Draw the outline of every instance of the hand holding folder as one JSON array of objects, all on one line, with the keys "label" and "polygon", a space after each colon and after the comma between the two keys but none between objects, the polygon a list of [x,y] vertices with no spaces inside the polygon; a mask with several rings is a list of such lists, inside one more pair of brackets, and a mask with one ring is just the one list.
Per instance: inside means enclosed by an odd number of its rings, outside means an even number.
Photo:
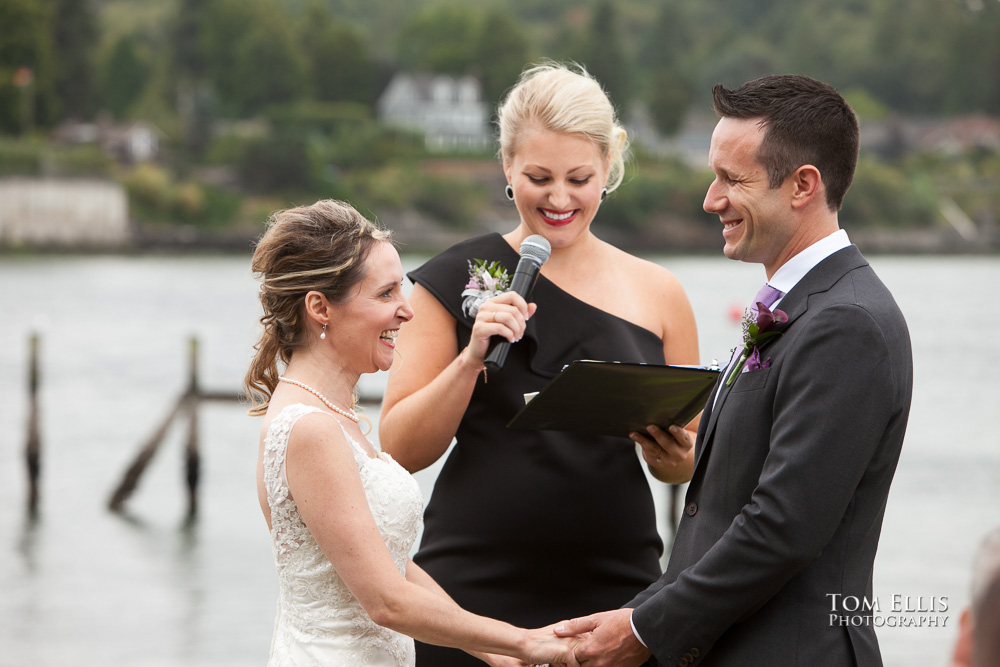
[{"label": "hand holding folder", "polygon": [[508,424],[508,428],[526,430],[545,429],[627,437],[630,431],[645,432],[648,425],[653,424],[666,428],[673,424],[684,426],[702,410],[718,376],[718,369],[700,367],[593,361],[574,361],[568,365],[526,404]]}]

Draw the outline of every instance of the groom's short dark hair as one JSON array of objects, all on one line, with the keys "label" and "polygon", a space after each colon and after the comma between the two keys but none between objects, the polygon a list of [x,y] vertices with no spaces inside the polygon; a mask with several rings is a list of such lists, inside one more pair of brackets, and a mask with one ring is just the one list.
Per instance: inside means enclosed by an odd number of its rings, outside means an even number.
[{"label": "groom's short dark hair", "polygon": [[826,201],[832,211],[839,210],[853,178],[859,152],[859,130],[856,116],[844,99],[832,86],[802,75],[775,75],[756,79],[731,90],[718,83],[713,90],[714,109],[719,116],[737,119],[758,119],[766,130],[756,159],[767,169],[770,188],[776,188],[793,172],[802,165],[811,164],[819,170],[826,188]]}]

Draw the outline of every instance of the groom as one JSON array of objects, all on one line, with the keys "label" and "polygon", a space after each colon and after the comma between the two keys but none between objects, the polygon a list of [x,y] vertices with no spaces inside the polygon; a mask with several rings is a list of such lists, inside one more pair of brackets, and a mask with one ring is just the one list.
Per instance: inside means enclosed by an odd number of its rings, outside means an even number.
[{"label": "groom", "polygon": [[[781,310],[772,330],[781,334],[759,342],[757,354],[746,362],[738,349],[708,400],[695,445],[695,469],[666,573],[624,608],[562,623],[557,634],[592,633],[577,647],[577,659],[586,666],[654,664],[687,667],[694,665],[813,667],[873,666],[882,664],[872,619],[873,567],[887,495],[901,449],[911,399],[912,363],[907,327],[894,299],[838,224],[838,212],[853,177],[859,147],[857,117],[832,87],[802,76],[770,76],[728,90],[720,85],[714,88],[715,110],[721,117],[711,139],[710,164],[716,176],[703,202],[706,211],[719,215],[727,258],[763,264],[769,286],[754,299],[754,311]],[[674,439],[685,438],[683,429],[670,429]],[[668,445],[668,436],[657,433],[658,443]]]}]

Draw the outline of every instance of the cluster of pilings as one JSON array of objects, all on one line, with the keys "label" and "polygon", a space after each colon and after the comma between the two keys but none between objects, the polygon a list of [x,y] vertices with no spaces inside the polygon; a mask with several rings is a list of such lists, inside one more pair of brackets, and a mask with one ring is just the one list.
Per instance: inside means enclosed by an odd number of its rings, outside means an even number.
[{"label": "cluster of pilings", "polygon": [[[163,442],[172,424],[177,420],[185,420],[187,424],[185,448],[185,478],[188,518],[197,514],[197,494],[200,476],[199,405],[205,401],[239,402],[243,396],[237,392],[207,391],[201,388],[198,375],[199,341],[193,337],[189,341],[188,379],[185,388],[160,423],[141,446],[109,500],[108,507],[115,512],[121,512],[126,501],[136,489],[143,473]],[[39,486],[41,469],[41,438],[39,397],[40,379],[39,363],[40,349],[40,336],[33,334],[29,341],[28,386],[28,419],[25,455],[28,478],[28,492],[27,505],[29,514],[34,517],[38,513],[40,498]]]},{"label": "cluster of pilings", "polygon": [[200,476],[199,406],[204,401],[236,402],[241,400],[241,394],[234,392],[212,392],[203,390],[199,385],[198,369],[199,343],[196,338],[190,338],[189,345],[188,380],[185,388],[159,425],[141,447],[138,453],[126,470],[124,476],[110,498],[108,505],[110,511],[121,512],[125,502],[135,490],[142,474],[156,453],[174,420],[187,420],[185,451],[185,480],[188,504],[187,509],[188,518],[197,514],[197,493]]},{"label": "cluster of pilings", "polygon": [[[187,422],[185,446],[185,470],[184,479],[187,497],[187,515],[189,519],[197,515],[197,501],[201,461],[199,429],[199,407],[203,401],[238,402],[245,399],[239,392],[207,391],[201,387],[199,381],[199,340],[193,337],[188,342],[188,378],[185,388],[158,425],[144,442],[109,499],[108,508],[114,512],[122,512],[126,501],[134,493],[145,470],[161,446],[174,422],[181,419]],[[28,511],[31,516],[37,516],[39,503],[39,482],[41,467],[41,446],[39,396],[40,378],[39,368],[40,338],[34,333],[29,340],[28,388],[29,396],[27,439],[25,450],[28,478]],[[672,533],[675,528],[679,509],[679,486],[668,485],[668,527]],[[381,397],[362,397],[360,403],[381,403]]]}]

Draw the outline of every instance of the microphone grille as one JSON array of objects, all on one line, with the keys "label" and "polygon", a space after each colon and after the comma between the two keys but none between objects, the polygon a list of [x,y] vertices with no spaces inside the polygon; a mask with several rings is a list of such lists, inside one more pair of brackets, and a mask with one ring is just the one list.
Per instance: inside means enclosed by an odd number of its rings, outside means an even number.
[{"label": "microphone grille", "polygon": [[547,239],[540,235],[530,235],[524,239],[520,245],[520,257],[525,258],[532,259],[540,265],[547,261],[551,253],[551,246]]}]

